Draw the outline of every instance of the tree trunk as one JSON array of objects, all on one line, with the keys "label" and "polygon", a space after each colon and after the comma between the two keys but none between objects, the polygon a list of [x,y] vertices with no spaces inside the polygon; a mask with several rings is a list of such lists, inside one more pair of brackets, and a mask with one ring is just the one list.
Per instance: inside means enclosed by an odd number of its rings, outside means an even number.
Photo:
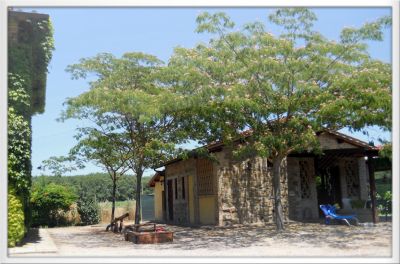
[{"label": "tree trunk", "polygon": [[142,185],[141,183],[143,172],[142,170],[138,170],[136,171],[137,175],[137,179],[136,192],[136,197],[135,220],[135,224],[140,224],[141,218],[141,189]]},{"label": "tree trunk", "polygon": [[273,159],[273,182],[274,204],[274,215],[276,227],[278,231],[282,231],[284,229],[283,216],[281,197],[280,177],[281,172],[280,167],[283,160],[283,157],[278,156]]},{"label": "tree trunk", "polygon": [[114,176],[113,183],[112,199],[112,203],[111,220],[111,226],[113,225],[113,221],[115,217],[115,205],[116,189],[116,179]]}]

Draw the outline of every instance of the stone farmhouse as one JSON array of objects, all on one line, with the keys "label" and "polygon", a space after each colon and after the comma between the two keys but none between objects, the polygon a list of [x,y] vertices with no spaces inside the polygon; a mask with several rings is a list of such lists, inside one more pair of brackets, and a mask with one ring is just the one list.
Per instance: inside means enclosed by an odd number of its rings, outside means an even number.
[{"label": "stone farmhouse", "polygon": [[[164,164],[164,170],[156,172],[148,184],[154,188],[155,221],[173,224],[194,226],[199,225],[218,225],[223,226],[235,224],[243,224],[273,222],[272,165],[265,158],[257,157],[241,160],[235,159],[232,154],[232,146],[228,146],[221,143],[212,143],[205,147],[216,156],[216,161],[194,155],[186,159],[174,159]],[[318,155],[307,153],[300,153],[289,155],[283,164],[281,181],[283,209],[285,220],[304,221],[318,221],[322,214],[319,208],[319,204],[339,204],[344,211],[353,209],[350,206],[358,204],[357,211],[358,216],[364,221],[377,221],[375,194],[374,165],[373,159],[378,156],[378,149],[360,140],[335,131],[324,131],[317,135],[323,150],[323,155]]]}]

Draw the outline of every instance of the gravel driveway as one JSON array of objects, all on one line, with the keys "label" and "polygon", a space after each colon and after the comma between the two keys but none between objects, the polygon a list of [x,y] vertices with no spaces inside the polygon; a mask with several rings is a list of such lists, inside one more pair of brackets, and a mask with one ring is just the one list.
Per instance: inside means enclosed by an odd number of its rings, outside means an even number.
[{"label": "gravel driveway", "polygon": [[57,252],[53,253],[19,254],[13,254],[10,256],[73,256],[78,257],[83,256],[87,257],[112,256],[124,257],[129,256],[154,257],[171,256],[187,257],[194,256],[230,257],[235,256],[260,257],[290,257],[303,256],[324,257],[328,256],[347,257],[391,257],[391,251],[392,227],[391,223],[380,223],[373,227],[334,225],[328,226],[316,223],[290,223],[282,233],[276,233],[274,225],[252,226],[245,226],[228,228],[208,227],[195,228],[171,226],[166,226],[167,230],[174,231],[174,241],[170,243],[146,245],[138,245],[124,240],[123,235],[105,231],[105,226],[66,227],[62,228],[50,228],[46,230],[57,248]]}]

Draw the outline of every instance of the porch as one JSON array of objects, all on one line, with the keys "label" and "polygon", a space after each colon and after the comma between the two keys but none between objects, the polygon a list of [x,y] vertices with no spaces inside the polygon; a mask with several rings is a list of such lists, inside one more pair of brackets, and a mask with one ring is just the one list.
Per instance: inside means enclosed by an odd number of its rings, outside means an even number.
[{"label": "porch", "polygon": [[330,204],[339,207],[338,213],[343,214],[356,214],[358,219],[362,222],[372,222],[376,223],[378,220],[378,213],[376,207],[376,192],[374,174],[374,161],[378,154],[377,149],[358,147],[360,148],[325,149],[321,155],[296,154],[289,156],[287,161],[288,177],[289,218],[292,220],[310,222],[317,221],[325,216],[319,208],[320,204]]}]

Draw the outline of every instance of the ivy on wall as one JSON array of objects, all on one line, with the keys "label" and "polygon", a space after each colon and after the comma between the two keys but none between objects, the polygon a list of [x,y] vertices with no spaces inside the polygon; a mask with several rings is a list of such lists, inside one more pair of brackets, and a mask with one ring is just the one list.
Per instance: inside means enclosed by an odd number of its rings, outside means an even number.
[{"label": "ivy on wall", "polygon": [[15,193],[14,189],[11,187],[8,192],[8,246],[11,247],[15,246],[23,237],[26,231],[24,224],[24,217],[23,204],[21,200]]},{"label": "ivy on wall", "polygon": [[29,107],[23,109],[19,109],[23,115],[27,117],[36,113],[43,113],[44,109],[46,80],[48,65],[52,57],[52,52],[54,49],[53,28],[50,21],[38,21],[36,22],[28,20],[19,22],[18,29],[18,37],[17,41],[9,44],[9,51],[8,60],[9,72],[20,75],[19,76],[24,80],[25,84],[26,93],[30,96],[31,100]]},{"label": "ivy on wall", "polygon": [[[9,212],[15,212],[8,219],[9,246],[13,246],[22,238],[20,230],[15,234],[15,226],[21,226],[29,227],[31,219],[30,201],[31,177],[31,115],[44,112],[45,102],[45,90],[48,65],[52,57],[52,51],[54,50],[53,29],[49,20],[39,16],[34,20],[35,14],[25,13],[16,14],[17,12],[10,11],[9,17],[15,14],[19,18],[15,20],[9,20],[9,31],[12,26],[16,27],[17,36],[16,40],[9,36],[8,67],[9,72],[8,77],[8,173],[9,195]],[[19,212],[23,212],[23,217],[14,217]],[[20,202],[11,202],[10,197],[14,197],[13,199]]]},{"label": "ivy on wall", "polygon": [[29,122],[24,117],[21,112],[21,109],[25,109],[29,107],[29,97],[24,88],[24,81],[17,75],[9,73],[8,81],[9,80],[8,100],[9,104],[8,113],[8,176],[9,184],[13,185],[19,194],[28,193],[31,185],[31,177],[30,173],[31,169],[31,130],[29,126]]}]

